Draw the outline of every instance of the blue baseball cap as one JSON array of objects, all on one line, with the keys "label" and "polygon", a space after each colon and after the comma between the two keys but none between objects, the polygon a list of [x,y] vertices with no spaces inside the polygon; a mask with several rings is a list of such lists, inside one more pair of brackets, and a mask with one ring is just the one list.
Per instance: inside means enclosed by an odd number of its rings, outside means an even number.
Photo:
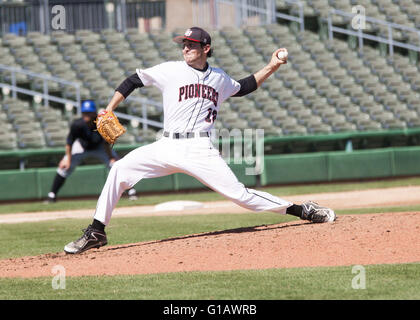
[{"label": "blue baseball cap", "polygon": [[95,102],[92,100],[86,100],[82,102],[81,108],[81,112],[83,113],[94,112],[96,113],[97,111]]}]

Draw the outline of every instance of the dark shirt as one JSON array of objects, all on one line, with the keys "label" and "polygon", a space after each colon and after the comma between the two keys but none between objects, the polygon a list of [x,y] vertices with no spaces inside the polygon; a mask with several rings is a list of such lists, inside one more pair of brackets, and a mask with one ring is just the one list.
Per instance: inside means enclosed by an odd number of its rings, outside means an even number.
[{"label": "dark shirt", "polygon": [[96,127],[93,122],[90,127],[88,123],[86,123],[82,118],[74,121],[71,126],[70,131],[67,137],[67,144],[72,145],[76,139],[79,139],[80,143],[85,150],[90,150],[98,148],[102,144],[104,140],[96,130]]}]

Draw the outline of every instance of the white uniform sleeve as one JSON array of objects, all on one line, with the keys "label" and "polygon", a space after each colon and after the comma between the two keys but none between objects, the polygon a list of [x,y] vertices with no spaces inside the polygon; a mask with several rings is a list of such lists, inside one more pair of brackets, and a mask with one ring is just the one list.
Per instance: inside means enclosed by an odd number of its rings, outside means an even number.
[{"label": "white uniform sleeve", "polygon": [[240,90],[241,86],[237,81],[231,78],[229,78],[229,86],[228,84],[229,90],[229,97],[235,94]]},{"label": "white uniform sleeve", "polygon": [[221,102],[225,101],[227,99],[238,92],[239,91],[241,86],[240,85],[238,82],[231,78],[226,74],[225,75],[225,76],[223,88],[221,98]]},{"label": "white uniform sleeve", "polygon": [[169,78],[169,73],[171,69],[168,62],[164,62],[166,63],[159,64],[150,68],[144,69],[136,69],[137,74],[144,85],[145,86],[149,86],[154,85],[162,91],[168,82]]}]

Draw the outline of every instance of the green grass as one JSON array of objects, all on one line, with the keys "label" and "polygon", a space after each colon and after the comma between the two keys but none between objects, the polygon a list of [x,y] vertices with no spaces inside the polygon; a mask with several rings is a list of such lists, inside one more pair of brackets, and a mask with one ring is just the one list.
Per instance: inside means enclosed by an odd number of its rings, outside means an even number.
[{"label": "green grass", "polygon": [[[67,277],[65,290],[53,290],[51,286],[52,277],[32,279],[0,279],[0,299],[170,299],[228,299],[273,300],[286,299],[420,299],[420,264],[381,265],[366,266],[366,290],[356,290],[351,287],[353,276],[350,266],[341,267],[228,271],[220,272],[199,272],[125,276]],[[197,233],[273,224],[295,220],[295,217],[266,213],[226,214],[190,216],[113,218],[107,230],[110,245],[163,239]],[[2,224],[0,228],[0,259],[62,251],[64,245],[81,235],[81,229],[87,226],[91,219],[62,219],[33,223],[11,224]],[[263,190],[283,197],[296,194],[359,190],[374,188],[386,188],[400,186],[420,185],[420,177],[388,181],[352,183],[316,184],[264,188]],[[40,202],[0,205],[0,213],[70,210],[89,208],[93,210],[96,205],[96,199],[90,200],[64,200],[52,205],[45,205]],[[187,194],[175,193],[164,195],[144,195],[137,201],[122,199],[117,206],[152,205],[165,201],[180,199],[202,201],[223,200],[224,198],[213,192],[196,192]],[[337,214],[356,214],[407,211],[420,211],[420,205],[383,208],[370,208],[337,210]]]},{"label": "green grass", "polygon": [[[280,223],[297,219],[292,216],[286,216],[273,213],[250,213],[233,215],[229,214],[186,216],[149,217],[114,218],[106,229],[109,243],[111,245],[163,239],[197,233],[240,228],[246,227]],[[82,235],[81,229],[86,227],[92,219],[62,219],[33,223],[11,224],[2,224],[0,230],[0,258],[18,257],[28,255],[36,255],[53,252],[62,252],[64,245]]]},{"label": "green grass", "polygon": [[[420,177],[377,181],[371,181],[352,183],[339,183],[317,184],[294,185],[289,186],[258,188],[261,190],[283,197],[291,195],[331,192],[349,191],[356,190],[363,190],[375,188],[388,188],[402,186],[409,186],[420,185]],[[61,200],[54,204],[45,204],[41,201],[6,204],[0,205],[0,214],[10,213],[27,212],[54,211],[84,209],[90,209],[94,210],[96,206],[97,198],[89,200]],[[174,193],[154,195],[141,195],[138,201],[130,201],[126,198],[122,198],[117,205],[119,207],[125,206],[148,205],[154,205],[166,201],[181,200],[204,201],[211,201],[226,200],[224,197],[212,191],[181,193]]]},{"label": "green grass", "polygon": [[190,299],[207,300],[214,299],[245,300],[318,299],[322,300],[331,299],[337,300],[350,299],[420,299],[420,264],[399,264],[395,265],[377,265],[365,266],[365,272],[366,278],[365,289],[354,289],[352,285],[354,277],[360,275],[352,272],[352,266],[282,269],[204,272],[175,273],[126,276],[66,277],[65,290],[52,290],[52,278],[20,279],[0,279],[0,299],[79,299],[84,300],[97,299],[128,299],[171,300],[175,299],[186,300]]},{"label": "green grass", "polygon": [[[177,216],[137,217],[113,218],[107,229],[108,240],[110,245],[157,240],[191,234],[263,225],[276,224],[298,219],[288,215],[281,215],[269,212],[262,213],[197,215]],[[33,223],[3,224],[0,229],[0,258],[7,258],[31,255],[37,255],[52,252],[61,252],[65,244],[77,238],[82,234],[81,230],[91,223],[91,219],[60,219]],[[360,214],[389,212],[420,211],[420,205],[412,206],[377,208],[368,208],[337,210],[337,214]]]}]

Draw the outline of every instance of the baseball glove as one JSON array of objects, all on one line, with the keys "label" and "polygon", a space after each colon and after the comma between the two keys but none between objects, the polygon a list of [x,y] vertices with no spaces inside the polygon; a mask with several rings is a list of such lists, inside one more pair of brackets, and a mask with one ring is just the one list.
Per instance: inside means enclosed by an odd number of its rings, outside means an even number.
[{"label": "baseball glove", "polygon": [[96,124],[97,130],[102,137],[110,144],[114,144],[117,139],[126,132],[126,129],[122,126],[117,117],[112,111],[103,111],[99,113],[95,122]]}]

